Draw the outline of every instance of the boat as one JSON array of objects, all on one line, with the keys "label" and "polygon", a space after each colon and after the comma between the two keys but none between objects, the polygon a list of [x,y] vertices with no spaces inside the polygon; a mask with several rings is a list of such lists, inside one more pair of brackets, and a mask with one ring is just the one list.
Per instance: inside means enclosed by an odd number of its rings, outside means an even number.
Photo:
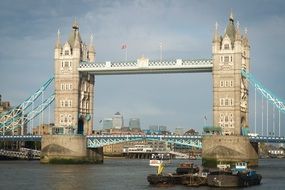
[{"label": "boat", "polygon": [[247,167],[247,163],[243,162],[239,162],[235,164],[235,168],[231,169],[227,168],[221,170],[221,169],[213,171],[210,172],[207,177],[207,182],[208,186],[217,187],[245,187],[255,185],[259,185],[261,181],[262,177],[259,173],[258,175],[255,170],[249,169]]},{"label": "boat", "polygon": [[176,174],[180,175],[185,174],[190,174],[188,173],[194,174],[199,172],[199,168],[196,166],[191,162],[183,162],[185,163],[180,163],[176,169]]},{"label": "boat", "polygon": [[171,158],[170,154],[166,153],[153,153],[151,156],[149,163],[150,166],[154,166],[157,167],[161,165],[159,164],[163,164],[166,165],[171,163]]},{"label": "boat", "polygon": [[176,172],[174,173],[163,174],[164,166],[163,164],[160,164],[157,169],[157,174],[150,174],[146,177],[150,185],[162,186],[175,185],[177,184],[191,186],[195,186],[206,185],[207,179],[205,173],[204,173],[196,166],[192,163],[180,163],[176,169]]}]

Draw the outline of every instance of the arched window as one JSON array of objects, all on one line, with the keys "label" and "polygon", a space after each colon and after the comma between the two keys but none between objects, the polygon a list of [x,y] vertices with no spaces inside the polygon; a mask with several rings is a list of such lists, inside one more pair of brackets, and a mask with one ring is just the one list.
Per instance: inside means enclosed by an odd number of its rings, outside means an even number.
[{"label": "arched window", "polygon": [[224,48],[225,50],[229,50],[230,48],[229,44],[224,44]]},{"label": "arched window", "polygon": [[227,97],[225,100],[225,106],[228,106],[229,105],[229,101]]}]

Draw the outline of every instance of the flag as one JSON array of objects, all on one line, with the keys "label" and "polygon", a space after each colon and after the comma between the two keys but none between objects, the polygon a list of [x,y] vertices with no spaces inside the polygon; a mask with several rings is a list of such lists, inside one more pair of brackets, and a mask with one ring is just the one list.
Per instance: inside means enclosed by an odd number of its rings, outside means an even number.
[{"label": "flag", "polygon": [[121,48],[122,49],[126,49],[127,47],[126,43],[125,45],[124,43]]}]

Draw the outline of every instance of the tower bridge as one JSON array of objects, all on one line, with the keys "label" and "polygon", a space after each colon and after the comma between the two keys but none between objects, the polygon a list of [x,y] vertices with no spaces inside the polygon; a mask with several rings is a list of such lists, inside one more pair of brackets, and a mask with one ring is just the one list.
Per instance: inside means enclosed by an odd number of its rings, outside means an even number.
[{"label": "tower bridge", "polygon": [[[255,164],[257,163],[257,155],[248,138],[242,136],[249,127],[249,114],[248,110],[249,96],[249,84],[251,84],[282,113],[285,109],[283,101],[275,96],[254,79],[250,72],[250,46],[246,31],[243,35],[231,14],[224,34],[219,34],[217,24],[214,33],[212,43],[212,58],[202,59],[149,60],[145,56],[133,61],[110,62],[95,62],[95,51],[92,35],[88,44],[83,42],[80,35],[78,22],[74,22],[68,39],[63,45],[60,38],[60,32],[58,32],[54,50],[54,94],[27,115],[21,113],[39,97],[50,83],[52,79],[43,85],[37,92],[16,108],[0,115],[0,132],[3,136],[8,132],[13,131],[39,114],[53,101],[55,102],[54,116],[55,132],[62,135],[40,137],[42,142],[43,160],[49,161],[54,158],[90,159],[94,161],[95,157],[103,156],[98,147],[106,143],[111,143],[129,139],[132,137],[112,137],[106,138],[98,136],[94,137],[90,136],[93,128],[95,77],[99,75],[174,73],[212,72],[213,96],[213,126],[222,128],[220,136],[203,136],[203,160],[216,159],[217,157],[234,161],[240,159],[247,160]],[[178,143],[191,143],[188,138],[164,137],[157,138]],[[231,155],[217,155],[220,152],[233,152],[241,157]],[[256,137],[255,142],[263,140]],[[84,150],[89,147],[94,149]]]}]

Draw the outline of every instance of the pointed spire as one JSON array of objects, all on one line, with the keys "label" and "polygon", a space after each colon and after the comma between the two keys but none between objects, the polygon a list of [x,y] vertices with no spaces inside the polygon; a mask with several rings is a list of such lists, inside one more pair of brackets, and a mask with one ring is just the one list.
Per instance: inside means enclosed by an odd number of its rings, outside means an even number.
[{"label": "pointed spire", "polygon": [[94,44],[93,43],[93,34],[91,34],[90,37],[90,45]]},{"label": "pointed spire", "polygon": [[80,42],[79,33],[77,29],[75,32],[74,46],[74,48],[80,48]]},{"label": "pointed spire", "polygon": [[241,37],[239,27],[240,23],[239,25],[239,21],[237,21],[236,27],[236,31],[235,40],[241,40]]},{"label": "pointed spire", "polygon": [[234,43],[236,30],[235,28],[233,15],[232,11],[231,11],[228,24],[226,28],[225,36],[226,34],[230,39],[232,43]]},{"label": "pointed spire", "polygon": [[59,48],[57,49],[61,48],[60,34],[60,30],[58,28],[57,37],[55,48]]},{"label": "pointed spire", "polygon": [[78,30],[79,28],[79,26],[76,18],[75,16],[74,21],[72,27],[74,30]]},{"label": "pointed spire", "polygon": [[243,42],[247,47],[248,45],[248,29],[245,27],[244,31]]},{"label": "pointed spire", "polygon": [[76,18],[75,18],[72,25],[72,30],[69,36],[68,41],[68,42],[72,48],[75,46],[75,43],[77,43],[76,40],[76,39],[80,41],[79,42],[79,44],[77,44],[77,46],[80,47],[81,42],[82,42],[79,31],[79,26]]},{"label": "pointed spire", "polygon": [[234,18],[232,8],[231,10],[229,19],[233,21],[234,21]]},{"label": "pointed spire", "polygon": [[89,50],[89,52],[94,52],[95,50],[93,43],[93,34],[91,34],[90,37]]},{"label": "pointed spire", "polygon": [[218,22],[216,22],[215,25],[215,30],[214,34],[213,41],[218,41],[219,39],[218,26]]}]

